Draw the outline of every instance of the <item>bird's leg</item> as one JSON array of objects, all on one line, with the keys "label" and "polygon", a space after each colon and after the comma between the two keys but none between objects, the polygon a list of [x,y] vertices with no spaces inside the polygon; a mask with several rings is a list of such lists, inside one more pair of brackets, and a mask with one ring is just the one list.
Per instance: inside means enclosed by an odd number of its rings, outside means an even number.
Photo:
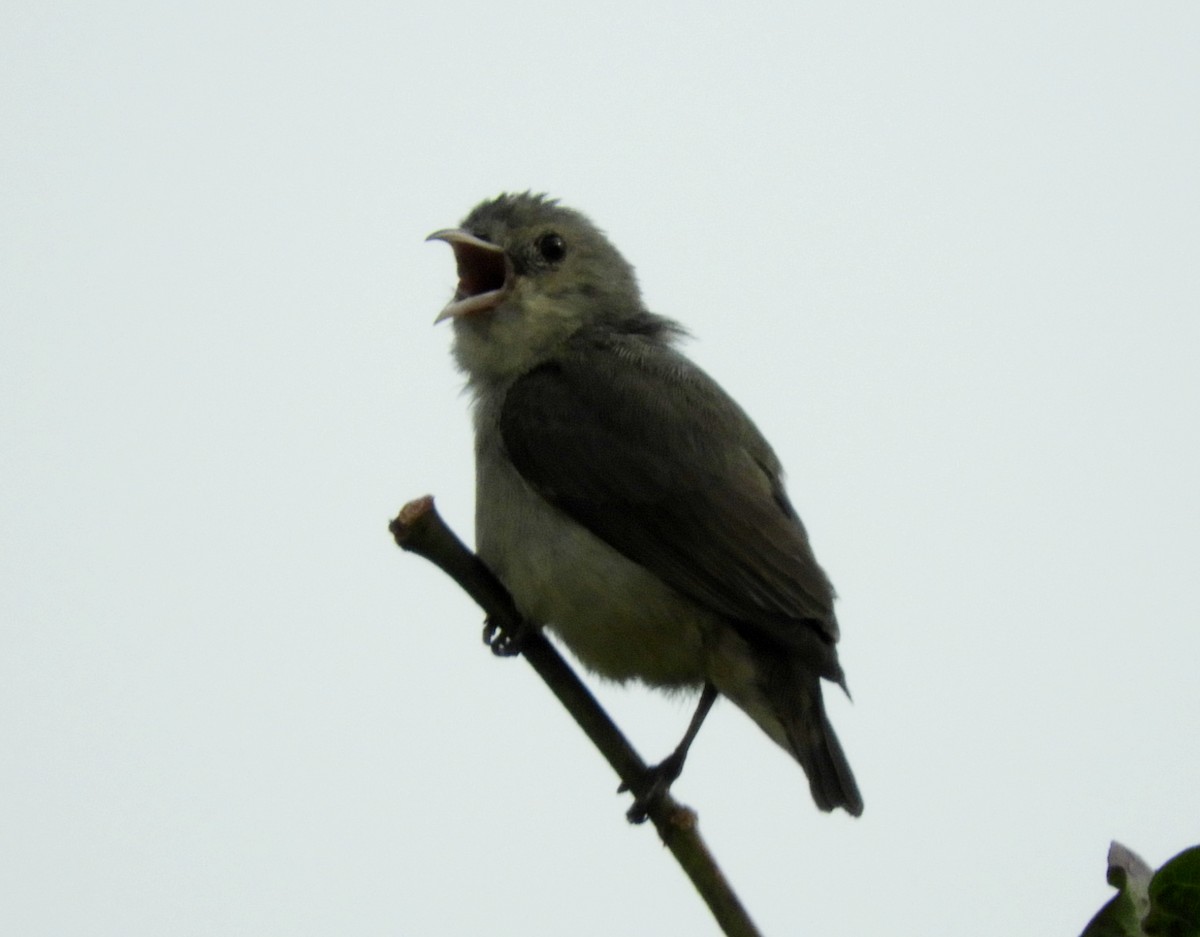
[{"label": "bird's leg", "polygon": [[519,655],[522,651],[528,637],[533,629],[523,617],[515,631],[506,630],[488,617],[485,621],[483,632],[483,640],[496,656],[506,657]]},{"label": "bird's leg", "polygon": [[[644,779],[647,784],[645,792],[637,797],[627,813],[627,817],[631,823],[640,824],[647,819],[649,806],[657,799],[666,795],[672,784],[681,774],[689,749],[708,713],[717,699],[718,691],[711,683],[705,683],[698,705],[682,740],[672,753],[661,762],[647,769]],[[617,792],[623,792],[630,789],[630,784],[622,783]]]}]

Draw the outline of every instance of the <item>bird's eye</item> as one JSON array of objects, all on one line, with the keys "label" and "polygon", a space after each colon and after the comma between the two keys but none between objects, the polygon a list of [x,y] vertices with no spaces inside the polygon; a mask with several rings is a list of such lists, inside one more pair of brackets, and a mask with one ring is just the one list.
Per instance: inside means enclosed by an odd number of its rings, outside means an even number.
[{"label": "bird's eye", "polygon": [[543,260],[550,264],[555,264],[563,260],[567,251],[566,243],[560,235],[550,232],[539,237],[536,243],[536,247]]}]

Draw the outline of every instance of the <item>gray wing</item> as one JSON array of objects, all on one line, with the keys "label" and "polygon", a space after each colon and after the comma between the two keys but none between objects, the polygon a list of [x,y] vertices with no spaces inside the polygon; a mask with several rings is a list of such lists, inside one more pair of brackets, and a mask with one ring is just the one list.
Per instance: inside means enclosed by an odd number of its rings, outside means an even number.
[{"label": "gray wing", "polygon": [[501,436],[514,467],[537,492],[588,530],[695,601],[785,645],[807,644],[815,630],[825,642],[837,641],[831,583],[816,562],[803,527],[784,495],[777,458],[744,412],[701,370],[668,347],[642,345],[638,352],[590,349],[541,366],[517,380],[507,393],[500,417]]}]

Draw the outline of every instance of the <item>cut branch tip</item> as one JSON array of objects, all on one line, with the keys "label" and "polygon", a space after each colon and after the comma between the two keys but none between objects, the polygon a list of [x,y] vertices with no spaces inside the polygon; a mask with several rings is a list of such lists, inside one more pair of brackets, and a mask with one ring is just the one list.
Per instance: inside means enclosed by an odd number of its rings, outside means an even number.
[{"label": "cut branch tip", "polygon": [[410,542],[420,526],[436,515],[433,495],[426,495],[410,501],[404,505],[398,514],[389,524],[389,530],[392,534],[398,546],[408,550]]}]

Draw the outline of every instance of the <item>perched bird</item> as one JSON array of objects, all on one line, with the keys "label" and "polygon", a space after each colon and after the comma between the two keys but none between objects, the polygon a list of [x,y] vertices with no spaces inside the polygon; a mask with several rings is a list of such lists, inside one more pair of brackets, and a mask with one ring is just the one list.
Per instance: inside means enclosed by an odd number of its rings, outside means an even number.
[{"label": "perched bird", "polygon": [[458,227],[428,236],[449,243],[457,259],[458,291],[436,319],[454,322],[454,354],[473,394],[477,480],[476,537],[478,554],[508,588],[525,619],[553,630],[586,667],[605,677],[671,689],[702,688],[700,704],[680,747],[656,769],[655,789],[666,789],[682,768],[688,747],[718,693],[729,698],[802,765],[818,808],[861,814],[862,798],[823,705],[821,678],[845,685],[835,646],[839,635],[831,583],[816,561],[804,527],[784,492],[780,461],[748,416],[710,377],[673,347],[683,331],[675,322],[646,310],[631,266],[586,216],[538,194],[506,194],[476,206]]}]

